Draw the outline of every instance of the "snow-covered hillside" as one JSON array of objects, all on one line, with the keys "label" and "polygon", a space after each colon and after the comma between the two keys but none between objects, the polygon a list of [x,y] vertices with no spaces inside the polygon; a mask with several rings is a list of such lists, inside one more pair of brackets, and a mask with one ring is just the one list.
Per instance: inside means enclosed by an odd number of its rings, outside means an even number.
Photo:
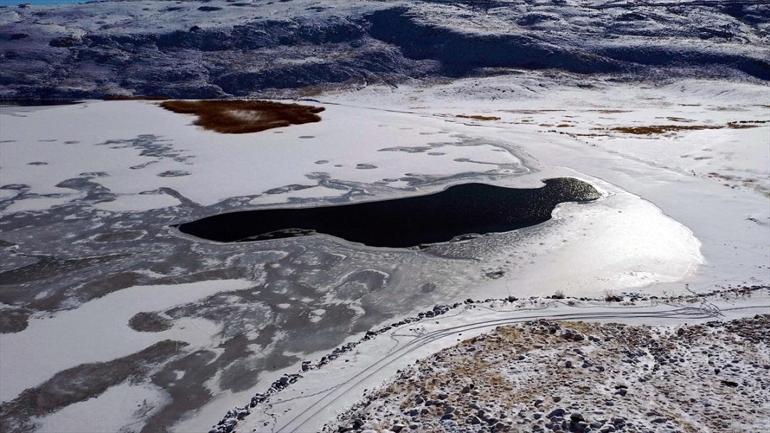
[{"label": "snow-covered hillside", "polygon": [[509,69],[548,69],[580,74],[602,74],[645,79],[667,79],[675,76],[718,77],[759,80],[770,80],[770,5],[763,2],[667,2],[662,5],[596,0],[568,0],[552,1],[494,0],[336,1],[332,0],[250,1],[111,1],[56,7],[0,8],[0,97],[45,99],[96,97],[121,94],[186,98],[236,96],[301,89],[303,93],[314,92],[314,86],[334,84],[399,83],[405,80],[496,73]]}]

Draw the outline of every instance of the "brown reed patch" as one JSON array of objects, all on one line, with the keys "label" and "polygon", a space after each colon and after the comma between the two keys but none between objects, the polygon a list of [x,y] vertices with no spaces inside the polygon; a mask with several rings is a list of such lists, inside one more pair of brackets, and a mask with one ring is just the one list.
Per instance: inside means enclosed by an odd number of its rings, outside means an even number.
[{"label": "brown reed patch", "polygon": [[222,133],[234,134],[258,132],[273,128],[287,127],[293,125],[315,122],[319,122],[321,118],[317,113],[324,111],[323,107],[254,100],[202,100],[198,101],[176,100],[160,102],[161,107],[176,113],[189,114],[195,114],[199,118],[193,123],[206,129]]}]

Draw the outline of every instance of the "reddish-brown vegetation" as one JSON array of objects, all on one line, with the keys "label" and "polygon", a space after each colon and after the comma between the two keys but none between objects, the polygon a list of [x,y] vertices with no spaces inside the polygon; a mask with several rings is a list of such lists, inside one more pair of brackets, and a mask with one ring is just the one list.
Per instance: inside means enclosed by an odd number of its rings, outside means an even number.
[{"label": "reddish-brown vegetation", "polygon": [[254,100],[203,100],[199,101],[171,100],[159,103],[162,107],[175,113],[194,114],[198,116],[195,124],[207,129],[222,133],[228,133],[232,134],[258,132],[273,128],[286,127],[295,124],[318,122],[322,119],[317,113],[323,112],[324,108],[304,105]]}]

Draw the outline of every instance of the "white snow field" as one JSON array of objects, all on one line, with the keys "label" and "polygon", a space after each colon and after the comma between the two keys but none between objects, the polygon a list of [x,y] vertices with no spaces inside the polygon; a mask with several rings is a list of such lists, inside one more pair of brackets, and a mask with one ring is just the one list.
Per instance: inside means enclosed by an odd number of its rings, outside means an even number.
[{"label": "white snow field", "polygon": [[[554,300],[538,298],[513,302],[495,301],[478,304],[463,305],[442,315],[394,327],[368,341],[364,341],[322,367],[305,372],[300,379],[255,408],[237,427],[237,432],[292,432],[319,431],[327,424],[332,424],[338,414],[361,399],[365,392],[376,389],[407,366],[462,340],[467,340],[501,326],[541,319],[560,321],[583,321],[601,323],[620,323],[635,325],[666,326],[674,330],[680,325],[703,323],[710,320],[726,320],[751,316],[770,311],[770,298],[766,291],[749,298],[737,299],[708,299],[701,301],[676,302],[644,301],[612,305],[598,300],[593,302]],[[392,419],[374,419],[369,422],[388,424]],[[557,361],[563,354],[552,352],[551,357]],[[541,390],[545,396],[549,390]]]},{"label": "white snow field", "polygon": [[[71,189],[55,186],[60,182],[84,173],[107,172],[98,182],[123,200],[115,210],[145,210],[170,204],[140,193],[166,187],[175,189],[186,198],[203,205],[211,205],[231,197],[254,195],[275,188],[296,184],[308,184],[307,174],[321,171],[336,179],[354,182],[401,186],[402,180],[384,181],[389,178],[400,179],[410,173],[433,177],[446,177],[463,172],[486,171],[485,163],[511,165],[510,173],[524,173],[529,170],[513,155],[501,152],[501,148],[492,144],[468,146],[440,119],[430,119],[388,112],[363,111],[355,107],[324,106],[323,122],[270,130],[257,134],[222,134],[191,126],[194,116],[180,115],[163,109],[153,102],[131,101],[108,101],[51,107],[19,113],[8,107],[3,109],[3,135],[4,139],[2,159],[4,182],[29,185],[30,195],[69,194],[77,198]],[[433,144],[441,154],[415,153],[406,158],[402,152],[380,150],[395,147],[417,147]],[[166,150],[151,153],[133,141],[137,137],[156,138],[152,144]],[[308,196],[308,191],[302,190],[288,196]],[[28,165],[43,161],[46,165]]]}]

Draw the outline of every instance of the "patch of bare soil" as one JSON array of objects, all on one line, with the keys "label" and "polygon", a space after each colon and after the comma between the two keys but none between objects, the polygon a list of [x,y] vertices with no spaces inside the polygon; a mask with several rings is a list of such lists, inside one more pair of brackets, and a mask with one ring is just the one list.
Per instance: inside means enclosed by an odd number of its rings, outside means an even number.
[{"label": "patch of bare soil", "polygon": [[502,119],[499,117],[495,116],[473,115],[456,115],[457,118],[471,119],[475,120],[488,121],[496,121]]},{"label": "patch of bare soil", "polygon": [[596,110],[586,110],[584,111],[592,112],[596,112],[604,114],[615,114],[628,113],[632,111],[628,110],[610,109],[598,109]]},{"label": "patch of bare soil", "polygon": [[645,135],[662,134],[672,132],[695,130],[720,129],[724,128],[724,126],[718,125],[680,125],[673,124],[669,125],[661,125],[639,126],[626,126],[609,128],[610,130],[628,134]]},{"label": "patch of bare soil", "polygon": [[501,110],[508,113],[519,114],[538,114],[542,113],[563,112],[567,110],[555,109],[512,109],[510,110]]},{"label": "patch of bare soil", "polygon": [[28,325],[28,320],[32,312],[22,308],[9,308],[7,309],[0,309],[0,334],[5,333],[14,333],[23,331]]},{"label": "patch of bare soil", "polygon": [[463,341],[405,369],[389,385],[367,394],[364,399],[323,430],[329,432],[361,431],[426,432],[646,432],[757,432],[770,430],[770,314],[727,322],[714,321],[699,326],[657,327],[571,322],[560,323],[543,320],[499,328],[491,334]]},{"label": "patch of bare soil", "polygon": [[738,121],[728,122],[727,125],[729,128],[736,129],[741,129],[752,128],[757,127],[763,124],[770,123],[770,120],[749,120],[745,121]]},{"label": "patch of bare soil", "polygon": [[323,107],[281,103],[269,101],[247,100],[203,100],[199,101],[172,100],[159,103],[163,108],[178,113],[198,115],[198,119],[193,123],[206,129],[222,133],[236,134],[257,132],[287,126],[321,121],[320,112],[324,111]]},{"label": "patch of bare soil", "polygon": [[719,181],[722,185],[732,189],[735,189],[741,187],[752,189],[770,198],[770,190],[761,183],[755,178],[745,178],[735,175],[712,172],[708,172],[705,177]]},{"label": "patch of bare soil", "polygon": [[[758,120],[748,120],[746,121],[731,121],[724,125],[688,125],[676,124],[660,125],[638,126],[625,126],[609,128],[609,130],[628,134],[645,135],[663,134],[666,133],[683,131],[696,130],[721,129],[725,128],[736,129],[744,129],[758,127],[770,121]],[[674,118],[668,118],[673,120]]]},{"label": "patch of bare soil", "polygon": [[170,329],[172,326],[172,321],[154,312],[139,312],[130,319],[128,324],[130,328],[138,332],[161,332]]}]

